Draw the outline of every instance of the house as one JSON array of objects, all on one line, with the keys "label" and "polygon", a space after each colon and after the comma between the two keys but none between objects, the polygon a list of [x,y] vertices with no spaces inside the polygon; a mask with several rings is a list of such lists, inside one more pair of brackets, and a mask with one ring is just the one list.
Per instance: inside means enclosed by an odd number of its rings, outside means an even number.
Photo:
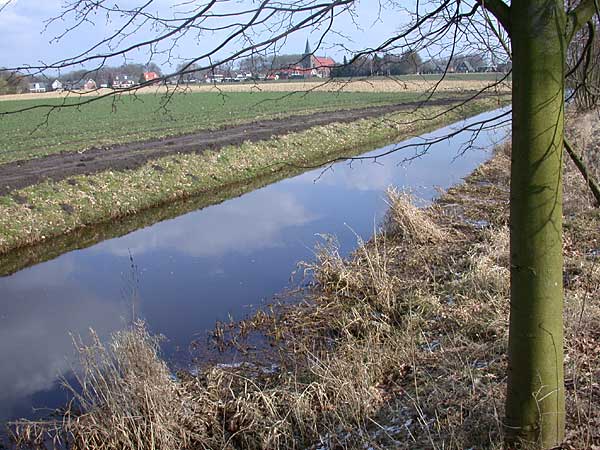
[{"label": "house", "polygon": [[52,84],[51,86],[53,91],[62,91],[63,89],[63,84],[60,80],[56,79]]},{"label": "house", "polygon": [[208,77],[207,75],[206,82],[211,83],[220,83],[224,82],[224,75],[220,74],[213,74],[212,77]]},{"label": "house", "polygon": [[95,90],[97,89],[97,85],[95,81],[92,79],[90,79],[86,81],[83,86],[84,90]]},{"label": "house", "polygon": [[287,79],[322,78],[327,78],[331,76],[331,71],[336,65],[335,61],[331,58],[323,56],[313,56],[308,40],[307,39],[305,50],[299,62],[275,69],[266,75],[266,80],[283,79]]},{"label": "house", "polygon": [[112,87],[115,89],[125,89],[133,87],[135,84],[135,80],[134,82],[131,78],[130,80],[127,75],[119,75],[114,78]]},{"label": "house", "polygon": [[313,65],[312,69],[313,69],[314,76],[321,78],[329,78],[331,74],[331,69],[335,66],[335,62],[332,58],[328,57],[323,57],[313,56]]},{"label": "house", "polygon": [[472,65],[468,60],[462,60],[456,67],[456,72],[463,73],[471,73],[475,72],[475,70]]},{"label": "house", "polygon": [[45,83],[37,82],[32,82],[34,83],[29,83],[29,92],[32,93],[44,93],[48,90]]},{"label": "house", "polygon": [[[441,62],[432,59],[422,64],[418,69],[419,72],[423,74],[441,74],[447,71],[446,65]],[[448,69],[449,73],[452,70]]]},{"label": "house", "polygon": [[155,72],[145,72],[143,73],[144,81],[147,82],[148,82],[159,79],[160,78],[158,74]]}]

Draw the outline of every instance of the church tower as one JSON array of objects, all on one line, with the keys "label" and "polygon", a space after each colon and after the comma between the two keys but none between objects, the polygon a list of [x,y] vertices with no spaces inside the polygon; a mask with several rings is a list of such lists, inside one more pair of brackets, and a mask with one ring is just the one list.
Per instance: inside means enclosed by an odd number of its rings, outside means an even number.
[{"label": "church tower", "polygon": [[305,49],[301,63],[302,68],[307,69],[312,69],[313,67],[313,57],[312,53],[308,39],[307,38]]}]

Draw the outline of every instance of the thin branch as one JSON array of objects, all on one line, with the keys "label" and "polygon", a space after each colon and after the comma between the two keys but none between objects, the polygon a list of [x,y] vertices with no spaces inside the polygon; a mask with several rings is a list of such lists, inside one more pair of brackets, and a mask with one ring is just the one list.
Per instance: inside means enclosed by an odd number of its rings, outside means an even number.
[{"label": "thin branch", "polygon": [[510,37],[511,31],[510,8],[504,1],[500,0],[476,0],[477,2],[494,15],[509,35]]},{"label": "thin branch", "polygon": [[600,206],[600,188],[597,182],[593,179],[588,170],[586,165],[579,155],[575,152],[572,146],[569,141],[565,137],[564,142],[564,146],[567,152],[578,169],[586,182],[596,201],[596,206]]},{"label": "thin branch", "polygon": [[598,14],[598,0],[582,0],[578,6],[571,11],[567,13],[567,20],[568,18],[566,33],[567,41],[570,43],[579,30],[589,21],[590,21],[595,14]]}]

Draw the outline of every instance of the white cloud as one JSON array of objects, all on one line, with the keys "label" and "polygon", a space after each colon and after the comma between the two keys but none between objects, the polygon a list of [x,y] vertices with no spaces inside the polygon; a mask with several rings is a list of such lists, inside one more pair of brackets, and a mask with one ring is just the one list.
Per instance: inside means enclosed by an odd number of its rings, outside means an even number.
[{"label": "white cloud", "polygon": [[0,362],[0,387],[0,421],[13,416],[15,410],[22,410],[29,396],[53,388],[60,375],[66,375],[75,364],[73,344],[69,332],[86,337],[90,326],[102,337],[121,328],[128,309],[126,304],[97,296],[70,277],[72,262],[67,259],[35,266],[34,271],[22,271],[10,277],[1,279],[3,298],[10,299],[0,313]]},{"label": "white cloud", "polygon": [[259,249],[276,247],[280,245],[284,229],[289,227],[301,225],[315,219],[292,194],[271,188],[265,188],[215,206],[180,217],[131,234],[122,238],[106,242],[98,247],[98,251],[108,251],[113,254],[127,256],[130,250],[135,256],[149,251],[170,248],[191,256],[217,256],[232,252],[245,253]]}]

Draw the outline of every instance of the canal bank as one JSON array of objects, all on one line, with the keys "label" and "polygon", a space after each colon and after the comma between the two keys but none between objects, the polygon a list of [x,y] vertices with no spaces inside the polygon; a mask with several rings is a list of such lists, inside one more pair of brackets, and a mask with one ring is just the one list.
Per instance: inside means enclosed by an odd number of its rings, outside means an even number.
[{"label": "canal bank", "polygon": [[502,130],[479,130],[477,125],[502,113],[495,110],[422,136],[365,154],[370,157],[400,147],[438,141],[425,155],[412,161],[404,161],[417,153],[419,148],[409,147],[376,162],[369,160],[338,163],[325,172],[319,169],[295,176],[200,210],[167,210],[159,223],[131,224],[126,228],[117,227],[78,243],[74,250],[62,253],[58,247],[46,262],[32,265],[8,276],[0,277],[0,295],[2,307],[0,334],[5,345],[0,353],[0,359],[11,362],[0,369],[0,381],[5,388],[0,394],[1,416],[5,418],[31,417],[31,408],[54,407],[64,402],[65,396],[56,384],[57,374],[69,376],[74,357],[70,335],[86,335],[91,327],[104,339],[130,322],[132,315],[145,319],[151,331],[169,337],[161,346],[164,356],[177,367],[187,367],[190,358],[188,347],[191,341],[202,340],[217,321],[227,322],[230,316],[242,318],[269,301],[288,286],[293,287],[298,280],[289,282],[299,260],[313,260],[317,234],[336,235],[345,255],[355,247],[357,234],[366,241],[386,212],[385,191],[390,184],[409,189],[426,202],[438,197],[440,190],[457,184],[490,156],[491,148],[506,135]]},{"label": "canal bank", "polygon": [[271,178],[273,174],[280,174],[280,179],[295,173],[300,173],[332,159],[353,156],[367,149],[426,132],[455,121],[498,106],[498,99],[487,98],[471,101],[461,107],[429,106],[348,123],[334,123],[266,140],[225,147],[215,151],[180,154],[154,159],[133,170],[113,170],[87,175],[73,175],[61,181],[48,181],[14,191],[0,197],[0,254],[5,254],[12,250],[44,242],[92,226],[125,218],[156,207],[197,196],[218,196],[219,191],[225,191],[245,184],[251,187],[260,179]]}]

